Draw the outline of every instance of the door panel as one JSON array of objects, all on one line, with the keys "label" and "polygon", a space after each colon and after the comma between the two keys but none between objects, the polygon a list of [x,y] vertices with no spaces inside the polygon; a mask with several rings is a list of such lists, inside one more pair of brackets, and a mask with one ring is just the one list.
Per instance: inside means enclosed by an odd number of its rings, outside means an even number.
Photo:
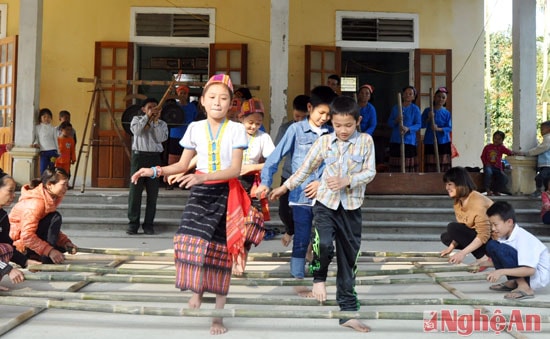
[{"label": "door panel", "polygon": [[[448,49],[417,49],[415,52],[414,62],[415,66],[415,86],[418,92],[418,96],[416,102],[422,111],[429,106],[432,99],[430,96],[430,88],[435,92],[438,87],[444,86],[448,89],[449,93],[446,105],[447,109],[452,113],[452,50]],[[420,166],[419,170],[424,173],[424,164],[423,143],[419,136],[418,149],[419,162]]]},{"label": "door panel", "polygon": [[[17,46],[18,40],[17,36],[0,39],[0,144],[13,143],[13,130],[15,115],[16,73],[17,75]],[[0,166],[6,173],[11,173],[12,169],[12,158],[7,151],[0,159]]]},{"label": "door panel", "polygon": [[210,44],[209,76],[220,73],[228,74],[231,78],[233,84],[237,87],[248,87],[247,70],[247,44]]},{"label": "door panel", "polygon": [[305,70],[304,93],[309,94],[312,88],[321,85],[326,85],[326,80],[330,74],[334,74],[341,75],[341,48],[332,46],[321,46],[305,45]]},{"label": "door panel", "polygon": [[[130,174],[130,161],[124,149],[124,144],[131,149],[131,138],[122,130],[121,119],[123,112],[132,103],[123,98],[131,92],[131,87],[126,80],[132,80],[134,56],[134,48],[132,43],[126,42],[96,42],[95,49],[95,64],[94,75],[100,79],[102,91],[105,96],[99,95],[99,101],[95,107],[95,119],[97,123],[93,133],[95,142],[93,147],[92,186],[110,188],[119,188],[128,187]],[[112,80],[122,80],[118,84]],[[118,133],[123,137],[122,143]]]}]

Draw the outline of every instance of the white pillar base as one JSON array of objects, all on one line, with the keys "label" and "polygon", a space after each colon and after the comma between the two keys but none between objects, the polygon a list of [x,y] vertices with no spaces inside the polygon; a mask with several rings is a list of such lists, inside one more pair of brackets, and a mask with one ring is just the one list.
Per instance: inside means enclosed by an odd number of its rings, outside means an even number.
[{"label": "white pillar base", "polygon": [[523,156],[508,156],[506,159],[511,166],[511,193],[514,195],[526,195],[535,191],[536,187],[534,177],[535,179],[536,173],[537,157]]},{"label": "white pillar base", "polygon": [[18,185],[23,185],[29,183],[29,179],[37,178],[40,175],[37,175],[37,167],[39,150],[35,148],[14,147],[10,152],[13,160],[12,171],[12,176]]}]

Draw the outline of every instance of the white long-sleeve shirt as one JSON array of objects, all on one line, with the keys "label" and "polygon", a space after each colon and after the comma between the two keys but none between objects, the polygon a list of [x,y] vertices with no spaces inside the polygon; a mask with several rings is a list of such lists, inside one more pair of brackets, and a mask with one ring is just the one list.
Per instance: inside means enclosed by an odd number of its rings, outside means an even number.
[{"label": "white long-sleeve shirt", "polygon": [[47,151],[54,150],[58,151],[58,144],[57,131],[55,127],[50,124],[45,124],[41,123],[35,126],[34,143],[40,145],[40,151]]}]

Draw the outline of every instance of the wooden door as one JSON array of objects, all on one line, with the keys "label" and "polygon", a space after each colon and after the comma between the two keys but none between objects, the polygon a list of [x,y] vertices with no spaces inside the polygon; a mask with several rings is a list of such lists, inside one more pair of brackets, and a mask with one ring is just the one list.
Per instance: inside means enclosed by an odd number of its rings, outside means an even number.
[{"label": "wooden door", "polygon": [[223,73],[229,75],[235,87],[248,87],[247,70],[247,44],[210,44],[209,59],[209,77],[215,74]]},{"label": "wooden door", "polygon": [[304,93],[309,94],[312,88],[321,85],[326,85],[327,77],[333,74],[341,75],[341,48],[332,46],[321,46],[305,45],[305,70]]},{"label": "wooden door", "polygon": [[[447,109],[452,113],[452,50],[448,49],[417,49],[415,52],[414,62],[415,82],[415,86],[418,92],[418,96],[416,102],[421,109],[421,111],[430,106],[430,101],[433,100],[430,96],[430,88],[434,91],[439,87],[443,86],[447,88],[449,93],[446,105]],[[423,143],[418,137],[418,152],[420,168],[419,169],[422,173],[424,169]]]},{"label": "wooden door", "polygon": [[[132,80],[134,56],[134,48],[132,43],[126,42],[95,42],[95,59],[94,76],[103,81],[101,86],[108,102],[108,106],[100,95],[95,106],[95,119],[96,125],[94,131],[92,178],[92,187],[119,188],[128,187],[130,175],[130,161],[124,149],[124,142],[131,150],[131,138],[122,130],[121,118],[124,111],[132,103],[123,99],[132,91],[126,80]],[[124,139],[122,143],[116,129]],[[112,80],[123,80],[117,84]]]},{"label": "wooden door", "polygon": [[[18,40],[17,36],[0,39],[0,144],[13,143],[13,129],[15,117],[16,75],[17,73],[17,46]],[[0,166],[6,173],[11,173],[12,169],[12,159],[9,153],[5,153],[0,160]]]}]

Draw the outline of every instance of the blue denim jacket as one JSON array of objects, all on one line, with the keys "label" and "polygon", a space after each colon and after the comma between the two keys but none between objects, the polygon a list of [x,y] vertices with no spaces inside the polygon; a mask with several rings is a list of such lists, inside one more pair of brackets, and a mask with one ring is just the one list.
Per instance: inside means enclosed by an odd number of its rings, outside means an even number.
[{"label": "blue denim jacket", "polygon": [[[266,160],[261,173],[261,184],[271,188],[273,181],[273,175],[277,172],[279,164],[284,157],[289,154],[292,160],[292,172],[294,173],[301,165],[313,143],[320,137],[312,130],[308,118],[290,125],[283,137],[274,150]],[[311,204],[314,200],[305,197],[304,191],[307,185],[311,182],[320,179],[325,165],[323,164],[308,176],[309,177],[297,188],[289,193],[289,202],[303,204]],[[323,134],[331,132],[328,126],[325,125],[321,127]]]}]

